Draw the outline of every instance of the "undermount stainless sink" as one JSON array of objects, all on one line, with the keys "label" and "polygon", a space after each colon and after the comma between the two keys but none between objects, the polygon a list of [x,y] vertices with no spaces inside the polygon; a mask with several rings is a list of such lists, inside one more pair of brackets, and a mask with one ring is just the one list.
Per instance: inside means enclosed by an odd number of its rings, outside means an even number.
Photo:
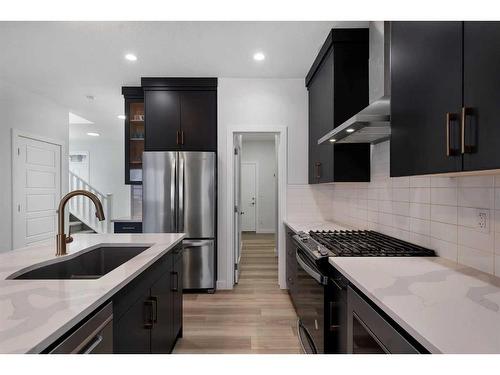
[{"label": "undermount stainless sink", "polygon": [[50,264],[39,267],[22,273],[18,275],[9,277],[11,279],[37,280],[44,279],[98,279],[129,260],[149,248],[142,246],[129,247],[127,246],[102,246],[72,257]]}]

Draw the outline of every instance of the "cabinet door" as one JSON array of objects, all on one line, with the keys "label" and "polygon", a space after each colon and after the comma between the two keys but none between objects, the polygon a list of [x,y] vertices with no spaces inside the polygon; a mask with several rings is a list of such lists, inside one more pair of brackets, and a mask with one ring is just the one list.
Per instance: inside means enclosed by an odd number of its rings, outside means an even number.
[{"label": "cabinet door", "polygon": [[308,87],[309,95],[309,184],[331,182],[333,181],[333,145],[329,144],[317,145],[318,139],[333,129],[333,52],[331,52],[322,63]]},{"label": "cabinet door", "polygon": [[159,90],[153,90],[145,92],[145,151],[170,151],[179,149],[178,140],[178,132],[180,129],[180,108],[179,93],[175,91]]},{"label": "cabinet door", "polygon": [[169,260],[169,265],[166,272],[155,282],[151,288],[151,299],[153,302],[153,319],[154,325],[151,331],[151,352],[154,353],[163,354],[170,353],[172,349],[174,341],[172,325],[172,302],[171,279],[171,256]]},{"label": "cabinet door", "polygon": [[[459,152],[459,143],[460,137],[458,116],[462,101],[462,22],[391,22],[391,129],[390,158],[391,176],[402,176],[460,171],[462,159]],[[447,134],[449,134],[450,153],[454,155],[447,156]],[[447,113],[451,113],[449,127],[446,121]]]},{"label": "cabinet door", "polygon": [[135,98],[131,99],[125,98],[125,113],[126,117],[125,122],[125,184],[136,185],[142,184],[142,176],[141,172],[142,166],[142,154],[144,150],[144,99]]},{"label": "cabinet door", "polygon": [[172,305],[173,313],[172,311],[173,325],[173,336],[174,340],[180,335],[182,335],[183,315],[183,259],[182,254],[177,259],[173,267],[172,274],[171,286],[172,294]]},{"label": "cabinet door", "polygon": [[114,323],[113,333],[114,343],[114,353],[131,354],[139,354],[150,353],[151,316],[151,305],[149,302],[149,293],[142,296],[134,302],[126,312],[120,317],[118,321]]},{"label": "cabinet door", "polygon": [[466,109],[465,116],[464,141],[464,170],[468,171],[500,168],[500,154],[498,150],[498,141],[500,137],[500,123],[498,109],[500,102],[500,22],[464,22],[464,105]]},{"label": "cabinet door", "polygon": [[181,91],[180,96],[182,143],[182,149],[186,151],[217,151],[217,91]]}]

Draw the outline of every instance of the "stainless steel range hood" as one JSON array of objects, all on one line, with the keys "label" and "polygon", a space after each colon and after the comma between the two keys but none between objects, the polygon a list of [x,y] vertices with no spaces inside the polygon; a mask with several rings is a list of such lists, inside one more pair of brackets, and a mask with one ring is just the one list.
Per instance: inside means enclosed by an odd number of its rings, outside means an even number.
[{"label": "stainless steel range hood", "polygon": [[378,143],[389,139],[391,134],[390,119],[390,26],[389,22],[379,23],[370,23],[370,87],[373,91],[377,88],[378,95],[383,95],[349,119],[326,134],[318,140],[318,144],[331,143]]},{"label": "stainless steel range hood", "polygon": [[331,131],[318,140],[318,145],[326,142],[339,143],[377,143],[389,139],[391,133],[390,122],[390,98],[385,96],[377,100]]}]

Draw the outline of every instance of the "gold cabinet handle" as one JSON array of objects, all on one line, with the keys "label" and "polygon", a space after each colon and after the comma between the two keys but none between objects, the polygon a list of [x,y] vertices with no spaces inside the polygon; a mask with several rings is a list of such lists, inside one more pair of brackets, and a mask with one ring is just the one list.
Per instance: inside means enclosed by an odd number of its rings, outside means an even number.
[{"label": "gold cabinet handle", "polygon": [[468,144],[466,144],[465,140],[466,122],[467,116],[472,114],[472,108],[466,107],[462,107],[461,114],[461,152],[462,154],[466,153],[470,153],[474,152],[474,145]]},{"label": "gold cabinet handle", "polygon": [[319,179],[321,178],[320,171],[321,162],[317,162],[315,163],[316,171],[316,179],[320,180]]},{"label": "gold cabinet handle", "polygon": [[461,114],[461,154],[464,154],[465,152],[465,128],[466,112],[466,108],[464,107],[462,107]]},{"label": "gold cabinet handle", "polygon": [[447,112],[446,115],[446,120],[445,124],[446,128],[446,155],[448,156],[455,155],[455,150],[450,147],[450,130],[451,122],[457,120],[457,115],[454,113]]}]

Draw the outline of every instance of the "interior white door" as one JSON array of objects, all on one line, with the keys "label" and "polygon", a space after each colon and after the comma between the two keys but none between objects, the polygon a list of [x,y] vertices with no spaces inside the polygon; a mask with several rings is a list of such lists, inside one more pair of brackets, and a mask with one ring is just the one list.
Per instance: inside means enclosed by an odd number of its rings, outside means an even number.
[{"label": "interior white door", "polygon": [[14,152],[13,167],[13,248],[24,247],[54,237],[56,233],[57,216],[56,212],[61,193],[61,146],[35,139],[17,135],[14,139],[13,148]]},{"label": "interior white door", "polygon": [[79,152],[75,152],[73,151],[69,153],[69,170],[90,184],[89,161],[89,154],[87,151]]},{"label": "interior white door", "polygon": [[256,163],[241,163],[241,229],[244,231],[256,231],[256,211],[257,173]]}]

